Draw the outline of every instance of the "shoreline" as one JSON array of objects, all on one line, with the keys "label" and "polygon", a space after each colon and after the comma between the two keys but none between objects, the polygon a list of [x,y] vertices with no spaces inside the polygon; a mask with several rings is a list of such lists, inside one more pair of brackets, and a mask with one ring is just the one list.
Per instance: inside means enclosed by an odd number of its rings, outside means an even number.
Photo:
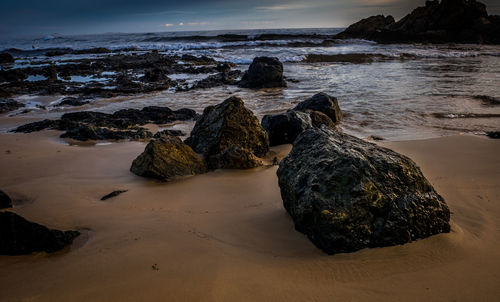
[{"label": "shoreline", "polygon": [[[0,177],[1,186],[14,200],[14,211],[35,222],[62,229],[89,229],[87,242],[75,242],[70,249],[51,255],[41,253],[25,256],[0,256],[0,285],[5,301],[33,300],[38,301],[103,301],[114,299],[125,301],[143,300],[234,301],[266,300],[281,301],[319,300],[378,301],[393,299],[404,301],[472,300],[493,301],[500,295],[498,287],[500,263],[499,243],[500,187],[499,141],[470,135],[398,142],[383,141],[378,143],[410,157],[420,166],[425,176],[445,199],[452,212],[452,231],[400,246],[362,250],[356,253],[327,256],[311,244],[305,236],[294,230],[293,223],[282,206],[275,166],[240,171],[220,170],[168,183],[161,183],[138,177],[128,171],[132,160],[144,150],[145,142],[128,142],[84,148],[61,144],[55,130],[30,134],[0,134],[0,165],[5,172]],[[117,189],[130,190],[104,202],[98,199]],[[291,146],[282,146],[273,150],[283,156]]]}]

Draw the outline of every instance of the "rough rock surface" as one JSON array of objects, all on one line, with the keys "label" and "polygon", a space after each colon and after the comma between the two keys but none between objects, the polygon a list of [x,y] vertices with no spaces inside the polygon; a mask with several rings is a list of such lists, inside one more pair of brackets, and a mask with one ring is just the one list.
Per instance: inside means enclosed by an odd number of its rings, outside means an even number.
[{"label": "rough rock surface", "polygon": [[170,181],[180,176],[197,174],[206,172],[206,165],[190,147],[181,141],[178,137],[168,136],[164,136],[157,140],[151,140],[145,149],[143,153],[138,156],[133,162],[130,170],[137,175],[157,179],[164,181]]},{"label": "rough rock surface", "polygon": [[163,136],[183,136],[186,134],[180,130],[166,129],[167,130],[158,131],[158,132],[154,134],[153,138],[159,138]]},{"label": "rough rock surface", "polygon": [[10,197],[4,192],[0,190],[0,209],[9,208],[13,207],[12,206],[12,201]]},{"label": "rough rock surface", "polygon": [[0,113],[3,113],[15,110],[19,108],[25,107],[25,105],[16,101],[9,99],[0,99]]},{"label": "rough rock surface", "polygon": [[74,238],[81,234],[77,231],[62,231],[50,229],[44,226],[28,221],[22,217],[14,213],[8,212],[0,212],[0,254],[5,255],[18,255],[27,254],[44,251],[48,253],[56,252],[72,242]]},{"label": "rough rock surface", "polygon": [[331,119],[334,124],[340,121],[342,117],[342,112],[339,107],[337,99],[325,93],[318,93],[310,98],[298,104],[293,110],[302,111],[309,110],[318,111],[325,114]]},{"label": "rough rock surface", "polygon": [[413,161],[404,156],[392,151],[343,133],[322,127],[308,129],[297,138],[290,154],[281,162],[277,173],[284,206],[293,219],[297,230],[307,235],[314,244],[327,253],[351,252],[368,247],[377,247],[403,244],[414,240],[449,231],[450,212],[443,199],[425,178]]},{"label": "rough rock surface", "polygon": [[270,146],[273,146],[292,143],[299,134],[312,126],[312,121],[308,113],[292,110],[288,110],[286,113],[273,115],[265,115],[262,120],[262,126],[266,131],[268,133]]},{"label": "rough rock surface", "polygon": [[205,108],[202,116],[196,123],[191,133],[191,135],[185,142],[192,147],[195,152],[203,154],[206,158],[219,154],[229,147],[234,146],[238,146],[251,152],[258,157],[262,157],[268,152],[269,148],[268,138],[266,132],[260,125],[258,120],[250,110],[245,107],[241,98],[234,96],[217,105]]},{"label": "rough rock surface", "polygon": [[243,77],[240,83],[240,87],[253,88],[263,88],[282,87],[286,87],[286,83],[283,77],[283,65],[278,58],[272,57],[255,57],[248,70]]},{"label": "rough rock surface", "polygon": [[251,152],[243,148],[236,146],[231,146],[227,148],[221,153],[211,156],[207,159],[207,164],[209,169],[248,169],[258,167],[264,164]]}]

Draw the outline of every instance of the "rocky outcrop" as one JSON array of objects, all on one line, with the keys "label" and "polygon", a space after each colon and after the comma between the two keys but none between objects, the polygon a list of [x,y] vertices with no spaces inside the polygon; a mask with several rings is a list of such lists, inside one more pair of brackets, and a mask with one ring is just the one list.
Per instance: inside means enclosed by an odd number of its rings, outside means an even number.
[{"label": "rocky outcrop", "polygon": [[272,57],[256,57],[250,65],[248,71],[244,75],[240,83],[240,87],[253,88],[265,88],[282,87],[286,87],[286,83],[283,77],[283,65],[278,58]]},{"label": "rocky outcrop", "polygon": [[[485,4],[472,0],[436,0],[434,1],[426,1],[425,6],[417,8],[396,23],[388,23],[383,27],[382,16],[370,17],[352,25],[345,31],[337,35],[336,38],[359,38],[368,39],[383,43],[406,43],[413,42],[436,43],[475,43],[500,44],[500,17],[488,15]],[[364,34],[363,29],[368,29]]]},{"label": "rocky outcrop", "polygon": [[63,248],[72,242],[74,238],[81,234],[77,231],[62,231],[50,229],[44,226],[28,221],[22,217],[14,213],[8,212],[0,212],[0,254],[5,255],[21,255],[44,251],[48,253],[55,252]]},{"label": "rocky outcrop", "polygon": [[181,141],[178,137],[168,136],[164,136],[159,139],[150,141],[143,153],[138,156],[133,162],[130,170],[137,175],[157,179],[164,181],[170,181],[180,176],[192,175],[206,172],[206,165],[191,148]]},{"label": "rocky outcrop", "polygon": [[265,131],[260,125],[258,120],[250,110],[245,107],[242,99],[234,95],[218,105],[205,108],[202,116],[196,123],[191,133],[191,135],[185,142],[192,147],[195,152],[203,154],[207,158],[221,153],[229,147],[236,146],[249,151],[258,157],[264,156],[269,149],[268,137]]},{"label": "rocky outcrop", "polygon": [[227,148],[220,153],[215,155],[210,156],[206,161],[209,169],[249,169],[264,165],[251,151],[234,145]]},{"label": "rocky outcrop", "polygon": [[297,230],[307,235],[313,243],[328,254],[351,252],[368,247],[378,247],[402,244],[439,233],[449,232],[450,212],[443,199],[425,178],[413,161],[406,157],[390,150],[337,131],[324,127],[307,129],[295,140],[293,148],[289,155],[281,161],[277,174],[284,206],[294,221]]},{"label": "rocky outcrop", "polygon": [[11,208],[12,206],[12,201],[10,197],[4,192],[1,189],[0,191],[0,209]]},{"label": "rocky outcrop", "polygon": [[19,109],[20,108],[25,107],[25,105],[16,101],[9,99],[0,99],[0,113],[3,113]]},{"label": "rocky outcrop", "polygon": [[316,111],[323,113],[331,119],[334,124],[340,121],[342,117],[342,112],[339,107],[337,99],[325,93],[317,93],[317,94],[295,106],[294,110],[301,111],[309,110]]}]

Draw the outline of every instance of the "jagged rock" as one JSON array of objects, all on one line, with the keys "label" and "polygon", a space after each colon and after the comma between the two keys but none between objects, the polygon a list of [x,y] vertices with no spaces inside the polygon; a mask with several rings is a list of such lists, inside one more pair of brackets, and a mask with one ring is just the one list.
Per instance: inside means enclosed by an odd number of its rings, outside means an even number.
[{"label": "jagged rock", "polygon": [[163,181],[170,181],[180,176],[197,174],[206,172],[206,165],[190,147],[181,141],[178,137],[169,136],[163,137],[157,140],[151,140],[142,154],[137,157],[133,162],[130,170],[137,175],[147,177],[159,179]]},{"label": "jagged rock", "polygon": [[21,255],[44,251],[48,253],[56,252],[72,242],[74,238],[81,234],[77,231],[62,231],[50,229],[44,226],[31,222],[16,214],[11,212],[0,212],[0,254],[5,255]]},{"label": "jagged rock", "polygon": [[289,155],[283,159],[277,172],[284,206],[294,221],[297,230],[307,235],[313,243],[328,254],[351,252],[368,247],[378,247],[402,244],[436,234],[450,231],[450,212],[443,199],[425,178],[413,161],[406,157],[390,150],[337,131],[324,127],[307,129],[295,140],[293,148]]},{"label": "jagged rock", "polygon": [[372,16],[361,20],[351,25],[344,31],[335,37],[340,39],[351,38],[364,38],[368,36],[372,35],[381,30],[395,23],[394,17],[390,16],[379,15],[375,16]]},{"label": "jagged rock", "polygon": [[16,101],[9,99],[0,99],[0,113],[3,113],[15,110],[19,108],[25,107],[25,105]]},{"label": "jagged rock", "polygon": [[244,75],[240,83],[240,87],[253,88],[263,88],[282,87],[286,87],[286,83],[283,77],[283,65],[278,58],[272,57],[255,57],[248,70]]},{"label": "jagged rock", "polygon": [[325,93],[318,93],[310,98],[298,104],[293,110],[301,111],[308,110],[318,111],[325,114],[331,119],[334,124],[340,121],[342,117],[342,112],[339,107],[337,99]]},{"label": "jagged rock", "polygon": [[1,189],[0,191],[0,209],[11,208],[12,206],[12,201],[10,197],[4,192]]},{"label": "jagged rock", "polygon": [[211,156],[207,159],[207,164],[209,169],[249,169],[264,165],[252,152],[234,145],[227,148],[219,154]]},{"label": "jagged rock", "polygon": [[180,130],[179,130],[165,129],[167,130],[160,131],[154,134],[153,138],[159,138],[163,136],[183,136],[186,134]]},{"label": "jagged rock", "polygon": [[262,126],[268,134],[270,146],[273,146],[293,143],[296,137],[306,129],[312,126],[312,121],[308,113],[292,110],[288,110],[286,113],[274,115],[265,115],[262,120]]},{"label": "jagged rock", "polygon": [[186,143],[190,146],[198,153],[203,154],[206,158],[221,153],[227,148],[233,146],[237,146],[248,150],[258,157],[264,156],[269,149],[268,137],[265,131],[260,125],[258,120],[250,110],[245,107],[241,98],[234,96],[215,106],[210,106],[205,109],[202,116],[196,123]]}]

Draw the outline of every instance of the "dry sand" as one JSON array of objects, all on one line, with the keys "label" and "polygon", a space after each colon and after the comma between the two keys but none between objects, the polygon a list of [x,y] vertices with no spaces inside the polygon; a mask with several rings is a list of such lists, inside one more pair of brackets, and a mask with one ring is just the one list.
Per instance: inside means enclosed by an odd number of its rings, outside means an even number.
[{"label": "dry sand", "polygon": [[[42,253],[25,256],[0,256],[0,301],[325,301],[500,301],[500,141],[470,136],[459,136],[417,141],[389,143],[385,145],[414,159],[434,186],[444,197],[452,212],[452,232],[401,246],[363,250],[352,254],[325,255],[311,244],[306,237],[294,230],[292,222],[282,207],[275,167],[266,167],[245,171],[218,171],[166,184],[143,179],[128,172],[132,160],[144,149],[145,143],[134,142],[88,147],[62,145],[53,130],[35,134],[0,134],[0,187],[15,199],[14,211],[32,221],[61,229],[80,229],[84,233],[71,248],[52,255]],[[129,189],[126,193],[104,202],[100,201],[101,196],[118,189]],[[285,147],[276,152],[286,152]]]}]

